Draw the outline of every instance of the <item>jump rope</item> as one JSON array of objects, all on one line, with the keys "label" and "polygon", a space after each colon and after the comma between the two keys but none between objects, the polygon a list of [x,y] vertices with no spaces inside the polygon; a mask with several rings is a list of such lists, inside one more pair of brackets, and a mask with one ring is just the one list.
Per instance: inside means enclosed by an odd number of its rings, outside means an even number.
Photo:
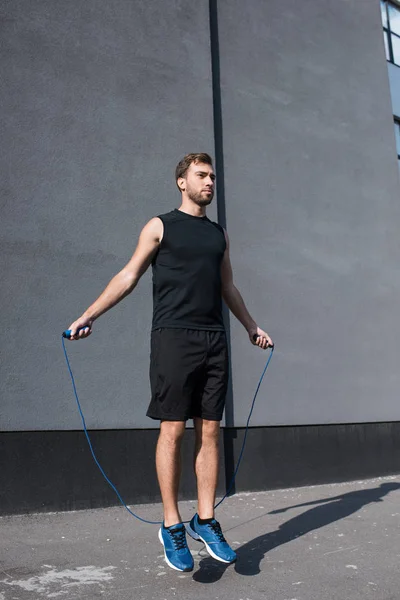
[{"label": "jump rope", "polygon": [[[120,502],[131,515],[142,522],[150,524],[159,525],[163,523],[162,521],[153,521],[147,520],[134,513],[127,505],[116,487],[107,476],[98,460],[96,456],[88,433],[84,416],[79,399],[73,374],[68,357],[67,351],[65,345],[64,338],[69,338],[71,334],[71,330],[65,330],[62,335],[62,343],[65,357],[68,369],[71,379],[78,410],[81,418],[85,435],[93,458],[96,464],[104,478],[116,494]],[[222,498],[213,508],[217,509],[228,496],[234,484],[244,452],[250,420],[252,415],[257,395],[262,382],[263,378],[271,360],[275,346],[271,346],[270,353],[256,389],[247,421],[242,446],[234,473],[225,495]],[[252,338],[255,342],[258,336],[255,334]],[[188,523],[189,521],[183,522]]]}]

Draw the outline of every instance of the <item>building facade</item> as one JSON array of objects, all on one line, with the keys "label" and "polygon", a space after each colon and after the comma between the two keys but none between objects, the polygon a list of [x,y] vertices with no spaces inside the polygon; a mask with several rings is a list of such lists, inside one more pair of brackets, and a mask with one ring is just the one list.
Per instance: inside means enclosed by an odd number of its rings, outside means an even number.
[{"label": "building facade", "polygon": [[[174,165],[187,152],[206,151],[216,157],[217,196],[208,215],[228,228],[235,281],[253,317],[276,341],[276,349],[258,396],[236,490],[253,490],[381,475],[400,471],[399,339],[400,257],[400,210],[396,139],[400,114],[400,56],[397,6],[387,2],[346,0],[263,1],[213,0],[193,4],[181,2],[97,1],[59,3],[18,0],[3,7],[4,137],[3,141],[2,244],[4,261],[2,295],[2,354],[0,438],[3,484],[0,490],[0,513],[108,506],[118,501],[93,462],[85,439],[61,345],[61,331],[97,297],[112,276],[128,262],[142,227],[150,218],[180,205],[174,181]],[[158,426],[144,416],[149,399],[148,367],[151,314],[151,273],[147,272],[134,293],[95,323],[91,339],[67,347],[86,421],[99,460],[127,503],[159,500],[153,459]],[[230,479],[239,454],[250,405],[268,355],[251,346],[241,325],[226,313],[230,343],[231,377],[222,437],[220,492]],[[192,435],[190,428],[184,446],[182,497],[193,498],[196,486],[191,473]]]}]

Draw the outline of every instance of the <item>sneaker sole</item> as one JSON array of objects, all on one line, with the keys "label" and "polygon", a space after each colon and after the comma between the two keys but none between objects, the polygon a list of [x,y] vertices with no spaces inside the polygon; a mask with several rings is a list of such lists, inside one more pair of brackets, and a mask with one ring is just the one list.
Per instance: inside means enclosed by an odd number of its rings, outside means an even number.
[{"label": "sneaker sole", "polygon": [[235,562],[236,558],[230,561],[228,560],[223,559],[215,554],[214,552],[205,540],[197,533],[192,529],[190,525],[186,525],[186,529],[189,535],[195,540],[200,541],[204,544],[206,548],[208,553],[215,559],[226,564],[231,564]]},{"label": "sneaker sole", "polygon": [[172,564],[168,558],[166,552],[164,543],[161,532],[160,528],[158,535],[160,541],[163,546],[164,550],[164,554],[165,560],[170,568],[171,568],[180,572],[189,572],[193,570],[193,567],[189,567],[185,569],[181,569]]}]

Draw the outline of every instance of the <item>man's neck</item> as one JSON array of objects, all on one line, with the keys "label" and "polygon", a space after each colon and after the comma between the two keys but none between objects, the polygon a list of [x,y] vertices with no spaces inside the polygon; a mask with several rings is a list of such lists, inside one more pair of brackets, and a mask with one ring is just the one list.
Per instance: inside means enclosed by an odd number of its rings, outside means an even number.
[{"label": "man's neck", "polygon": [[206,206],[202,207],[192,202],[182,200],[182,204],[181,205],[178,209],[180,211],[195,217],[202,217],[206,216]]}]

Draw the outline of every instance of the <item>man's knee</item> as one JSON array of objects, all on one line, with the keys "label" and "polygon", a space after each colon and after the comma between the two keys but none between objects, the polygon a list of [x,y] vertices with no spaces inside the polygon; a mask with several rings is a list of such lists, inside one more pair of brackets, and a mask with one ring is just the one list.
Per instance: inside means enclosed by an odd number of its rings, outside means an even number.
[{"label": "man's knee", "polygon": [[162,421],[160,427],[160,433],[159,438],[170,443],[178,443],[182,440],[185,430],[186,423],[179,421]]},{"label": "man's knee", "polygon": [[201,419],[195,419],[195,425],[196,437],[199,441],[213,443],[218,443],[219,439],[220,431],[220,422],[211,420]]}]

